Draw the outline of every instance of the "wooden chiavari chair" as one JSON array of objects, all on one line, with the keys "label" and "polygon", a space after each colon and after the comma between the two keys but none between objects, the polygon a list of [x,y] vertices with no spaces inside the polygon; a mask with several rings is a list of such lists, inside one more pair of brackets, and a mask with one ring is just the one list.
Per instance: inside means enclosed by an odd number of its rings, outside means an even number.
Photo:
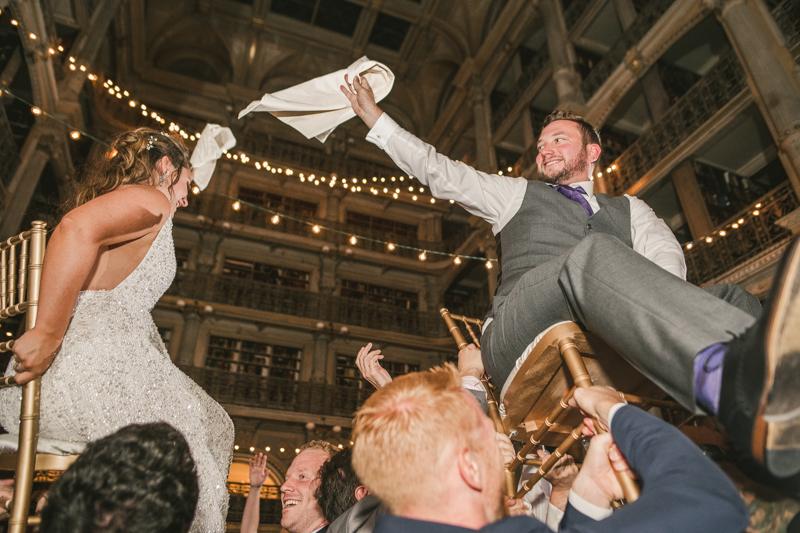
[{"label": "wooden chiavari chair", "polygon": [[[63,471],[78,457],[73,453],[82,449],[84,443],[69,443],[38,438],[39,418],[39,406],[41,378],[37,378],[22,386],[22,396],[19,435],[0,435],[0,470],[15,471],[14,495],[10,503],[9,533],[24,533],[29,525],[39,524],[39,516],[28,516],[35,471]],[[36,320],[46,239],[46,223],[39,221],[34,221],[31,229],[0,243],[0,320],[25,313],[26,330],[33,328]],[[13,376],[0,380],[0,388],[18,386]],[[0,343],[0,352],[11,351],[15,340]],[[37,449],[45,449],[54,453],[37,453]]]},{"label": "wooden chiavari chair", "polygon": [[[497,427],[503,427],[506,434],[517,433],[517,439],[524,438],[525,444],[507,468],[507,475],[514,472],[520,465],[539,462],[526,457],[544,442],[554,443],[554,437],[563,439],[553,453],[542,461],[538,470],[514,495],[515,499],[523,497],[581,437],[583,414],[567,405],[576,387],[606,385],[615,388],[628,403],[647,409],[655,407],[671,411],[686,411],[679,403],[651,398],[663,398],[667,395],[632,367],[600,339],[571,321],[552,326],[539,340],[509,383],[504,388],[501,400],[506,416]],[[440,311],[460,350],[466,343],[457,323],[463,323],[478,347],[477,336],[472,330],[470,324],[480,327],[482,321],[450,314],[444,307]],[[627,475],[617,473],[627,501],[632,502],[638,498],[639,488]],[[492,407],[499,413],[497,399],[490,399],[490,412]]]}]

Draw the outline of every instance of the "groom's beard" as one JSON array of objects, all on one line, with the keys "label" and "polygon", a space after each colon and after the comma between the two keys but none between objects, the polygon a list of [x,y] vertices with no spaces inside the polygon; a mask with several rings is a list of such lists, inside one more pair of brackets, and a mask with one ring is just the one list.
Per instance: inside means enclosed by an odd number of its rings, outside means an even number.
[{"label": "groom's beard", "polygon": [[[553,185],[568,183],[575,174],[584,177],[588,175],[587,171],[589,164],[588,157],[583,149],[576,157],[569,161],[565,161],[563,168],[559,171],[553,174],[549,175],[544,171],[540,171],[540,177],[543,182]],[[579,181],[586,181],[584,178]]]}]

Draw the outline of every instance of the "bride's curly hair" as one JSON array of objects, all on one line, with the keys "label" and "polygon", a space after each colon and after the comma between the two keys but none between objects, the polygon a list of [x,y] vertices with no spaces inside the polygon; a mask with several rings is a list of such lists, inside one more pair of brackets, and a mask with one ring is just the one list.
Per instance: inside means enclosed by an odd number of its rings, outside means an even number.
[{"label": "bride's curly hair", "polygon": [[131,184],[157,185],[153,180],[156,164],[162,157],[168,156],[175,170],[167,175],[170,198],[173,193],[173,187],[178,181],[183,168],[192,169],[189,152],[181,137],[171,135],[147,128],[139,128],[134,130],[121,133],[111,139],[109,147],[105,153],[87,166],[79,179],[75,181],[73,189],[62,207],[63,214],[102,195],[113,191],[124,185]]}]

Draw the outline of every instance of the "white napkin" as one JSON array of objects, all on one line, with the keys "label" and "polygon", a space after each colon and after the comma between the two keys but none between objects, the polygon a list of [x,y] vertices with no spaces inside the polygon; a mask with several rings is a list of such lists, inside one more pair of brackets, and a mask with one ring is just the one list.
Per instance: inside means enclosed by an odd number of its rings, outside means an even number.
[{"label": "white napkin", "polygon": [[356,61],[347,68],[308,81],[272,94],[267,93],[259,101],[254,101],[238,114],[240,119],[252,111],[264,111],[269,112],[310,139],[315,136],[323,144],[332,131],[339,125],[356,116],[347,97],[340,91],[340,85],[344,84],[344,77],[347,73],[351,91],[353,78],[363,76],[372,88],[377,103],[386,97],[392,89],[395,77],[389,68],[379,62],[370,60],[365,56]]},{"label": "white napkin", "polygon": [[206,188],[213,174],[217,161],[225,151],[235,147],[237,141],[229,128],[220,126],[216,124],[207,124],[204,128],[193,152],[190,161],[194,169],[194,181],[202,191]]}]

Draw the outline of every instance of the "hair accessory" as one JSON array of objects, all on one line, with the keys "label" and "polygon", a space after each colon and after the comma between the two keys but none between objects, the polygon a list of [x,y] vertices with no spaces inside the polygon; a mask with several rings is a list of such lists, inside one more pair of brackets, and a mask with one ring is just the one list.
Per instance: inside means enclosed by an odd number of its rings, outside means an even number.
[{"label": "hair accessory", "polygon": [[146,149],[147,150],[149,151],[154,145],[154,143],[156,139],[156,137],[152,135],[150,135]]}]

